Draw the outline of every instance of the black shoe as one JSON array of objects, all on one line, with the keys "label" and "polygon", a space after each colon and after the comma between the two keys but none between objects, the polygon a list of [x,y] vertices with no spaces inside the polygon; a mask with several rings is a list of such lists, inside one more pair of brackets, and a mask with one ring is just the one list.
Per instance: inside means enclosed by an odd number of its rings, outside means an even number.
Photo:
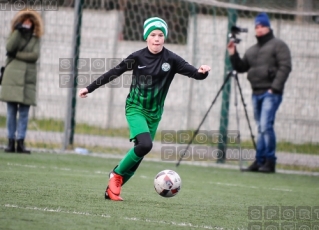
[{"label": "black shoe", "polygon": [[26,150],[24,144],[24,139],[20,139],[18,140],[17,141],[17,152],[20,153],[27,154],[31,154],[31,151],[30,150]]},{"label": "black shoe", "polygon": [[256,159],[249,167],[245,169],[241,169],[241,171],[246,172],[258,172],[260,167],[262,167],[257,163]]},{"label": "black shoe", "polygon": [[266,159],[266,163],[262,166],[259,168],[259,172],[268,173],[275,173],[275,168],[276,162],[274,160]]},{"label": "black shoe", "polygon": [[6,149],[5,147],[5,152],[10,153],[15,153],[15,139],[8,139],[8,145]]}]

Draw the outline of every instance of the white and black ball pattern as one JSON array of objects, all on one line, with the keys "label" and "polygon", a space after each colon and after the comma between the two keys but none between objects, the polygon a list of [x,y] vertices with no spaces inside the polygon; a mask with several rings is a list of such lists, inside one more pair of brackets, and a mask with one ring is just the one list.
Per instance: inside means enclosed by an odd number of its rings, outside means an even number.
[{"label": "white and black ball pattern", "polygon": [[154,187],[156,192],[163,197],[169,198],[174,196],[178,194],[181,188],[181,179],[179,175],[174,171],[172,170],[163,170],[156,175],[154,181]]}]

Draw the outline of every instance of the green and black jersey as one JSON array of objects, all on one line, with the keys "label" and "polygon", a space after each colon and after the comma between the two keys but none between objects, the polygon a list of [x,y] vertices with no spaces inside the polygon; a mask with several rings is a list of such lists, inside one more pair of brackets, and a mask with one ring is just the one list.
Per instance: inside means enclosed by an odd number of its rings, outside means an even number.
[{"label": "green and black jersey", "polygon": [[179,56],[165,48],[158,54],[154,54],[149,51],[147,47],[135,52],[130,55],[117,66],[104,74],[87,87],[89,94],[97,88],[111,81],[116,77],[120,76],[127,71],[132,71],[132,81],[129,94],[128,94],[126,102],[126,114],[128,115],[136,113],[141,113],[151,119],[159,120],[163,112],[164,102],[171,83],[176,73],[200,80],[207,78],[207,74],[198,73],[198,69],[188,63]]}]

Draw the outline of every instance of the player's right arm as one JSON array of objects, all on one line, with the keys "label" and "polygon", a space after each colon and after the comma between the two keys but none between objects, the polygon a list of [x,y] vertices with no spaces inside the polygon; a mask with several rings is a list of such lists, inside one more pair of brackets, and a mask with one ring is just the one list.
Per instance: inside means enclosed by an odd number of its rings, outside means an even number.
[{"label": "player's right arm", "polygon": [[230,59],[233,69],[240,73],[243,73],[248,71],[250,67],[250,66],[247,60],[246,55],[241,59],[236,49],[236,46],[234,42],[232,41],[230,41],[227,46],[228,51]]},{"label": "player's right arm", "polygon": [[78,95],[82,98],[83,98],[87,97],[87,94],[93,92],[93,91],[101,86],[106,84],[118,77],[122,75],[124,72],[132,70],[135,63],[135,56],[131,54],[117,66],[111,69],[102,75],[94,81],[88,86],[87,87],[80,90]]}]

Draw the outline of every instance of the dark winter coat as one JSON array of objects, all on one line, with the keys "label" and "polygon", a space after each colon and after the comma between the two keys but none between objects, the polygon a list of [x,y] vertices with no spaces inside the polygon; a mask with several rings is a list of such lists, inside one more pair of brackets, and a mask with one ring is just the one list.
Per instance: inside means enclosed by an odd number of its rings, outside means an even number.
[{"label": "dark winter coat", "polygon": [[230,56],[230,59],[233,67],[238,73],[248,72],[247,77],[251,84],[252,89],[254,94],[260,94],[266,92],[269,88],[275,93],[282,94],[284,90],[285,83],[292,69],[291,58],[290,50],[286,43],[279,39],[274,37],[273,33],[271,30],[269,33],[261,37],[257,37],[258,42],[247,50],[242,60],[236,50],[235,54]]},{"label": "dark winter coat", "polygon": [[[8,56],[6,63],[10,63],[6,67],[3,78],[1,87],[0,100],[7,102],[15,102],[30,105],[36,105],[36,94],[37,74],[36,63],[39,57],[40,51],[40,37],[43,33],[43,29],[41,19],[37,13],[32,11],[20,11],[13,20],[12,25],[12,31],[9,36],[6,45],[6,51],[9,53],[14,53],[15,57]],[[31,17],[34,25],[33,33],[25,33],[15,28],[15,25],[25,20],[26,16]],[[28,42],[28,45],[24,45]]]}]

